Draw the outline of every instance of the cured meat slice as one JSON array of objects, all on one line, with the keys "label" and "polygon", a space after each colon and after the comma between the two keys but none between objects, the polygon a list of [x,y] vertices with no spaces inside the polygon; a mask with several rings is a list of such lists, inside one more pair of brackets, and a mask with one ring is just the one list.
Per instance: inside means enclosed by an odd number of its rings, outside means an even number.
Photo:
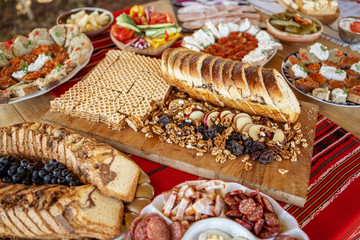
[{"label": "cured meat slice", "polygon": [[255,211],[251,214],[247,215],[247,219],[252,222],[256,222],[262,218],[263,214],[263,208],[260,204],[256,204],[256,208]]},{"label": "cured meat slice", "polygon": [[240,224],[240,225],[244,227],[250,231],[253,229],[253,226],[247,222],[239,219],[240,218],[235,218],[235,221]]},{"label": "cured meat slice", "polygon": [[246,199],[242,200],[239,206],[239,209],[241,213],[245,215],[252,214],[256,209],[256,205],[255,201],[251,198]]},{"label": "cured meat slice", "polygon": [[264,218],[265,220],[267,225],[272,226],[280,225],[279,224],[279,220],[276,214],[274,213],[266,213],[264,214]]},{"label": "cured meat slice", "polygon": [[265,239],[277,236],[278,234],[277,232],[273,232],[266,230],[264,230],[260,232],[258,236],[261,238]]},{"label": "cured meat slice", "polygon": [[143,219],[142,217],[138,217],[134,219],[129,229],[132,239],[135,239],[135,230],[137,226]]},{"label": "cured meat slice", "polygon": [[134,236],[134,240],[141,240],[146,239],[147,235],[147,228],[148,222],[142,221],[139,223],[138,223],[135,229]]},{"label": "cured meat slice", "polygon": [[262,197],[262,200],[264,208],[269,212],[273,213],[274,211],[273,207],[271,203],[266,197]]},{"label": "cured meat slice", "polygon": [[264,219],[260,219],[255,223],[254,227],[254,231],[255,235],[258,235],[260,233],[264,226],[265,222],[265,221]]},{"label": "cured meat slice", "polygon": [[174,223],[171,223],[169,227],[170,227],[170,231],[171,239],[174,240],[181,240],[182,237],[184,233],[184,228],[180,222],[176,221],[172,222]]},{"label": "cured meat slice", "polygon": [[281,228],[280,225],[273,226],[265,225],[264,224],[264,228],[269,231],[273,232],[277,232],[279,233],[281,232]]},{"label": "cured meat slice", "polygon": [[165,222],[160,220],[156,218],[154,218],[148,222],[147,227],[147,235],[149,239],[154,240],[170,240],[170,231],[168,227]]},{"label": "cured meat slice", "polygon": [[288,235],[279,235],[273,240],[297,240],[297,239]]},{"label": "cured meat slice", "polygon": [[235,217],[239,218],[243,216],[243,214],[237,209],[235,210],[231,210],[227,212],[226,213],[225,215],[229,217]]}]

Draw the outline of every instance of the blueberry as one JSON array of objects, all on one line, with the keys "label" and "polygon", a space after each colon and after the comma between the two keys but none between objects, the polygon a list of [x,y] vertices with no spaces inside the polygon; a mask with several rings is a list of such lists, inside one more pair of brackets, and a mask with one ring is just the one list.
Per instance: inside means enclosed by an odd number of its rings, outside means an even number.
[{"label": "blueberry", "polygon": [[13,183],[17,183],[21,182],[21,178],[20,175],[16,174],[12,176],[12,181]]},{"label": "blueberry", "polygon": [[12,178],[8,176],[7,176],[3,178],[2,177],[2,182],[7,183],[11,183],[12,182]]},{"label": "blueberry", "polygon": [[35,181],[35,184],[38,185],[42,185],[43,183],[43,179],[39,178],[38,177]]},{"label": "blueberry", "polygon": [[60,177],[57,178],[57,183],[61,185],[65,184],[66,182],[65,178],[60,176]]},{"label": "blueberry", "polygon": [[50,184],[52,179],[52,176],[51,175],[47,175],[43,178],[44,180],[44,181],[46,184]]},{"label": "blueberry", "polygon": [[75,180],[74,180],[70,182],[69,185],[70,186],[75,186],[79,185],[79,181]]},{"label": "blueberry", "polygon": [[15,169],[16,170],[19,166],[19,164],[15,163],[13,163],[11,164],[9,169]]},{"label": "blueberry", "polygon": [[61,163],[58,163],[58,164],[57,168],[61,170],[67,169],[66,168],[66,166]]},{"label": "blueberry", "polygon": [[21,183],[27,185],[32,185],[32,182],[30,178],[25,178],[23,179],[22,179]]},{"label": "blueberry", "polygon": [[13,156],[9,155],[7,156],[6,157],[9,162],[14,162],[16,160]]},{"label": "blueberry", "polygon": [[17,173],[20,175],[24,174],[25,172],[26,174],[26,168],[24,167],[18,167],[17,169]]},{"label": "blueberry", "polygon": [[67,182],[70,182],[74,180],[75,178],[73,174],[71,173],[69,173],[65,178]]},{"label": "blueberry", "polygon": [[38,164],[36,163],[29,163],[27,166],[27,168],[29,171],[33,171],[38,169]]},{"label": "blueberry", "polygon": [[20,164],[21,167],[25,167],[28,166],[29,162],[30,164],[29,160],[24,159],[24,160],[21,161]]},{"label": "blueberry", "polygon": [[61,176],[64,177],[69,174],[69,171],[67,169],[63,169],[61,173]]},{"label": "blueberry", "polygon": [[55,168],[58,163],[55,159],[54,159],[51,159],[49,162],[49,164],[53,165]]},{"label": "blueberry", "polygon": [[16,168],[10,168],[7,172],[9,176],[11,176],[15,175],[17,171],[16,172]]},{"label": "blueberry", "polygon": [[49,172],[51,172],[54,168],[54,166],[50,164],[46,164],[44,167],[45,170]]},{"label": "blueberry", "polygon": [[60,176],[62,171],[58,168],[54,169],[52,173],[54,177],[59,177]]},{"label": "blueberry", "polygon": [[38,174],[38,176],[42,178],[47,175],[48,175],[48,172],[47,171],[43,169],[44,170],[40,170]]},{"label": "blueberry", "polygon": [[51,180],[51,184],[57,184],[58,182],[57,183],[58,179],[56,178],[52,178]]},{"label": "blueberry", "polygon": [[39,172],[36,170],[32,172],[32,178],[34,179],[38,178],[39,174],[38,176]]},{"label": "blueberry", "polygon": [[9,162],[7,158],[3,157],[1,158],[0,159],[0,163],[5,164],[3,165],[7,165]]}]

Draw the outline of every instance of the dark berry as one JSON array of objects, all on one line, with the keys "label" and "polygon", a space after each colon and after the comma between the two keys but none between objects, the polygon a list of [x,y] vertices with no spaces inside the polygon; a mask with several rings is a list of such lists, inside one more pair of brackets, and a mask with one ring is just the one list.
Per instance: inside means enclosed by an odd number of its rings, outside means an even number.
[{"label": "dark berry", "polygon": [[265,145],[263,143],[259,142],[255,142],[257,141],[253,142],[251,146],[250,147],[249,151],[252,152],[254,152],[265,149]]},{"label": "dark berry", "polygon": [[253,142],[252,139],[248,138],[243,140],[243,145],[245,149],[244,154],[246,154],[250,152],[250,148]]},{"label": "dark berry", "polygon": [[207,140],[215,138],[217,135],[217,131],[215,126],[212,126],[206,130],[204,135],[203,136],[205,140]]},{"label": "dark berry", "polygon": [[53,172],[52,171],[54,168],[54,166],[50,164],[46,164],[44,167],[45,170],[49,172]]},{"label": "dark berry", "polygon": [[215,125],[214,127],[217,133],[221,134],[225,128],[223,125]]},{"label": "dark berry", "polygon": [[36,179],[34,184],[38,185],[42,185],[44,183],[42,178],[38,178]]},{"label": "dark berry", "polygon": [[39,174],[38,176],[39,172],[39,171],[36,170],[32,172],[32,178],[34,179],[38,178]]},{"label": "dark berry", "polygon": [[0,159],[0,163],[5,164],[3,165],[7,165],[9,162],[7,158],[3,157],[1,158]]},{"label": "dark berry", "polygon": [[242,134],[237,132],[234,132],[230,134],[227,139],[227,140],[231,141],[229,140],[233,140],[237,141],[237,142],[242,140]]},{"label": "dark berry", "polygon": [[2,178],[2,182],[7,183],[11,183],[12,182],[12,178],[9,176],[4,176],[6,177]]},{"label": "dark berry", "polygon": [[225,148],[231,151],[231,153],[237,156],[242,155],[243,155],[244,149],[245,148],[236,141],[234,140],[230,140],[232,141],[227,141]]},{"label": "dark berry", "polygon": [[16,168],[10,168],[7,172],[9,176],[11,176],[15,175],[17,171]]},{"label": "dark berry", "polygon": [[75,180],[74,180],[70,182],[69,185],[70,186],[75,186],[79,185],[79,181]]},{"label": "dark berry", "polygon": [[40,170],[38,174],[38,176],[42,178],[46,176],[47,174],[48,176],[48,172],[47,171],[43,169],[44,170]]},{"label": "dark berry", "polygon": [[60,177],[57,178],[57,183],[61,185],[65,184],[66,182],[65,178],[60,176]]},{"label": "dark berry", "polygon": [[52,173],[54,177],[58,177],[61,176],[61,171],[62,173],[61,169],[57,168],[55,169],[54,169]]},{"label": "dark berry", "polygon": [[29,162],[30,164],[29,160],[24,159],[24,160],[21,161],[20,164],[21,167],[25,167],[28,166]]},{"label": "dark berry", "polygon": [[16,174],[12,176],[12,181],[13,183],[17,183],[21,182],[21,178],[20,175]]},{"label": "dark berry", "polygon": [[173,119],[172,119],[166,115],[164,114],[162,114],[158,116],[159,120],[158,122],[165,127],[167,124],[172,123],[173,123]]},{"label": "dark berry", "polygon": [[187,126],[189,127],[193,125],[192,124],[190,120],[189,122],[185,120],[179,124],[180,129],[181,128],[185,128],[183,127]]},{"label": "dark berry", "polygon": [[7,156],[6,157],[9,162],[14,162],[16,160],[13,156],[9,155]]},{"label": "dark berry", "polygon": [[250,155],[251,160],[255,161],[256,160],[257,160],[260,155],[261,151],[254,151],[256,152],[251,152]]},{"label": "dark berry", "polygon": [[264,164],[268,164],[272,162],[274,157],[274,153],[271,149],[267,149],[263,151],[260,154],[260,155],[258,159],[260,163]]},{"label": "dark berry", "polygon": [[26,174],[26,167],[21,167],[21,166],[17,168],[17,173],[20,175],[24,174],[25,172]]},{"label": "dark berry", "polygon": [[47,184],[50,184],[53,177],[51,175],[47,175],[43,178],[45,180],[43,181]]},{"label": "dark berry", "polygon": [[61,163],[58,163],[57,168],[61,170],[66,169],[66,166]]},{"label": "dark berry", "polygon": [[53,165],[55,168],[58,163],[55,159],[54,159],[51,159],[49,162],[49,164]]},{"label": "dark berry", "polygon": [[68,176],[67,174],[65,178],[66,182],[70,182],[77,177],[72,173],[69,173]]},{"label": "dark berry", "polygon": [[17,163],[11,163],[10,168],[11,169],[17,169],[19,166],[19,164]]},{"label": "dark berry", "polygon": [[200,126],[196,126],[195,128],[195,132],[198,132],[202,134],[203,136],[205,134],[206,130],[205,126],[201,125]]},{"label": "dark berry", "polygon": [[64,169],[63,171],[62,169],[61,176],[64,177],[69,174],[69,171],[67,169]]},{"label": "dark berry", "polygon": [[57,183],[57,178],[52,178],[51,180],[51,184],[57,184],[58,182]]},{"label": "dark berry", "polygon": [[38,164],[36,163],[29,163],[27,166],[28,171],[33,171],[38,169]]}]

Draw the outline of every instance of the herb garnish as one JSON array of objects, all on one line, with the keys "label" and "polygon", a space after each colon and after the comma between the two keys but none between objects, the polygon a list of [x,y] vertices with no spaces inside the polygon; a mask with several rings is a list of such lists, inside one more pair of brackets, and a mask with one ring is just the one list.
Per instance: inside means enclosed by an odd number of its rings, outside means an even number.
[{"label": "herb garnish", "polygon": [[344,94],[347,94],[349,90],[350,89],[344,88],[342,89]]},{"label": "herb garnish", "polygon": [[1,52],[1,59],[4,60],[5,58],[5,56],[3,52]]},{"label": "herb garnish", "polygon": [[263,49],[262,52],[263,55],[267,55],[268,52],[267,51]]},{"label": "herb garnish", "polygon": [[339,74],[344,73],[344,70],[338,69],[334,72]]},{"label": "herb garnish", "polygon": [[50,52],[46,52],[45,55],[46,56],[50,56]]},{"label": "herb garnish", "polygon": [[26,75],[28,73],[28,69],[29,65],[27,61],[24,62],[22,59],[21,62],[20,61],[22,70]]},{"label": "herb garnish", "polygon": [[59,72],[64,69],[64,65],[62,64],[57,64],[56,67],[57,71]]},{"label": "herb garnish", "polygon": [[306,68],[303,64],[302,62],[298,63],[300,64],[300,70],[304,71],[303,72],[307,73],[307,69]]},{"label": "herb garnish", "polygon": [[359,70],[360,70],[360,65],[356,64],[355,65],[356,69]]},{"label": "herb garnish", "polygon": [[55,33],[56,37],[59,37],[59,32],[57,32]]},{"label": "herb garnish", "polygon": [[27,48],[32,44],[32,41],[30,40],[29,39],[27,44],[24,44],[24,47]]},{"label": "herb garnish", "polygon": [[320,47],[322,51],[327,51],[328,49],[322,45]]}]

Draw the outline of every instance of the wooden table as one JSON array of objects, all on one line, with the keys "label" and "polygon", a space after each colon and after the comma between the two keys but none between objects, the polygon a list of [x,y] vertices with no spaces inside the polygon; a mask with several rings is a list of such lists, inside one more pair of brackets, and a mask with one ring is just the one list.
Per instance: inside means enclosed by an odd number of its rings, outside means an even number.
[{"label": "wooden table", "polygon": [[[9,105],[0,105],[0,127],[22,122],[27,121],[39,121],[42,115],[48,111],[50,107],[49,101],[55,97],[50,93],[47,94],[21,102]],[[354,135],[358,138],[360,138],[360,108],[350,108],[342,107],[321,103],[303,95],[294,90],[295,93],[298,99],[320,105],[320,113],[322,114]],[[290,54],[298,50],[299,46],[284,45],[283,50],[278,51],[276,55],[265,67],[270,67],[275,68],[281,72],[281,64],[284,58]],[[360,57],[360,54],[352,51],[347,47],[342,47],[323,38],[317,40],[330,48],[339,48],[348,53],[352,52],[352,53]]]}]

